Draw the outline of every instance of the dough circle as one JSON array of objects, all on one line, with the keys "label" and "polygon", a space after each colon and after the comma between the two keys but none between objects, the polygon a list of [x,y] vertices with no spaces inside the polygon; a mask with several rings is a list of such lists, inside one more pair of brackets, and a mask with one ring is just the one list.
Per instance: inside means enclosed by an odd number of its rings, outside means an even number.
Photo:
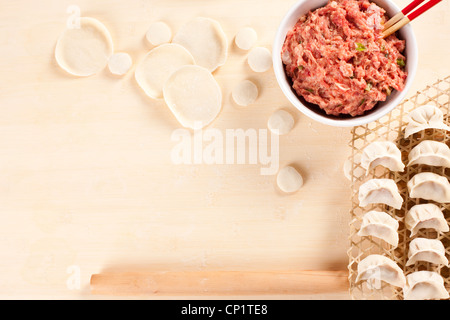
[{"label": "dough circle", "polygon": [[195,65],[191,65],[182,67],[173,73],[166,82],[163,90],[166,103],[182,126],[196,130],[194,129],[200,129],[211,123],[217,116],[221,110],[222,100],[222,95],[220,87],[210,72],[205,68]]},{"label": "dough circle", "polygon": [[267,48],[261,47],[257,47],[253,49],[249,52],[248,59],[248,63],[251,69],[256,72],[265,72],[271,68],[272,64],[272,57],[271,52]]},{"label": "dough circle", "polygon": [[132,65],[132,60],[129,54],[123,52],[119,52],[112,55],[108,61],[108,66],[111,73],[117,75],[123,75],[127,73],[131,67]]},{"label": "dough circle", "polygon": [[146,38],[149,43],[154,46],[157,46],[166,43],[170,42],[170,41],[172,37],[172,31],[171,29],[166,23],[162,22],[155,22],[150,25],[150,26],[146,34]]},{"label": "dough circle", "polygon": [[171,75],[174,72],[184,65],[193,65],[195,62],[191,54],[182,46],[175,44],[164,44],[151,50],[139,64],[136,69],[135,74],[136,81],[148,96],[155,99],[163,99],[163,87],[166,81]]},{"label": "dough circle", "polygon": [[256,85],[251,81],[249,80],[244,80],[233,88],[232,93],[233,100],[239,105],[242,106],[247,106],[255,102],[258,96],[258,89]]},{"label": "dough circle", "polygon": [[245,27],[240,30],[239,31],[236,35],[235,39],[235,43],[237,47],[243,50],[250,50],[256,42],[257,40],[257,34],[255,30],[249,27]]},{"label": "dough circle", "polygon": [[174,37],[172,42],[183,46],[192,54],[195,60],[196,64],[205,68],[212,72],[225,63],[227,58],[228,46],[226,35],[218,22],[208,18],[198,17],[182,26]]},{"label": "dough circle", "polygon": [[301,175],[296,169],[291,166],[286,166],[280,170],[277,176],[277,184],[280,190],[281,190],[286,193],[292,193],[298,191],[303,185],[303,179]]},{"label": "dough circle", "polygon": [[276,111],[269,117],[268,123],[268,127],[271,132],[276,134],[283,135],[284,135],[290,132],[294,126],[295,121],[294,120],[293,116],[288,112],[284,110],[281,109]]},{"label": "dough circle", "polygon": [[58,39],[55,50],[55,57],[57,62],[60,67],[69,73],[78,76],[89,76],[97,73],[106,67],[109,59],[113,53],[113,42],[110,34],[106,27],[101,22],[96,19],[87,17],[80,17],[80,27],[71,29],[67,28]]}]

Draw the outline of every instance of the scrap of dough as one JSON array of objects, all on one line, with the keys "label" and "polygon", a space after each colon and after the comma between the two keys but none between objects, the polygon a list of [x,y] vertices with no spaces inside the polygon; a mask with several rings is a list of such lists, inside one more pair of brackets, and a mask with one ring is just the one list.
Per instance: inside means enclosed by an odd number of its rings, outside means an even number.
[{"label": "scrap of dough", "polygon": [[203,128],[212,122],[220,112],[222,104],[222,95],[220,87],[210,72],[205,68],[195,65],[191,65],[182,67],[173,73],[165,83],[163,90],[164,98],[167,104],[181,125],[195,130]]},{"label": "scrap of dough", "polygon": [[303,179],[300,173],[294,168],[290,166],[286,166],[279,171],[277,178],[277,184],[280,190],[281,190],[286,193],[292,193],[298,191],[303,185]]},{"label": "scrap of dough", "polygon": [[254,103],[258,96],[258,89],[257,87],[252,81],[248,80],[244,80],[233,88],[232,93],[233,100],[239,105],[242,106],[247,106],[253,103]]},{"label": "scrap of dough", "polygon": [[78,76],[89,76],[97,73],[106,67],[109,59],[113,53],[113,42],[110,34],[106,27],[97,19],[86,17],[79,18],[80,24],[79,28],[68,28],[62,33],[57,42],[55,50],[55,58],[60,67],[69,73]]},{"label": "scrap of dough", "polygon": [[240,30],[239,31],[236,35],[235,39],[235,43],[237,47],[243,50],[250,50],[256,42],[257,40],[257,34],[255,30],[249,27],[245,27]]},{"label": "scrap of dough", "polygon": [[185,47],[194,57],[196,64],[205,68],[212,72],[220,66],[224,65],[226,61],[228,49],[228,45],[226,36],[222,28],[218,22],[208,18],[198,17],[182,26],[173,39],[173,43],[176,43]]},{"label": "scrap of dough", "polygon": [[123,52],[119,52],[112,55],[108,61],[108,66],[111,73],[117,75],[123,75],[128,72],[132,65],[132,60],[129,54]]},{"label": "scrap of dough", "polygon": [[155,46],[170,42],[170,41],[172,37],[172,31],[171,29],[166,23],[162,22],[155,22],[150,25],[150,26],[146,34],[146,38],[149,43]]},{"label": "scrap of dough", "polygon": [[272,65],[272,58],[271,53],[267,48],[261,47],[257,47],[253,49],[252,49],[249,54],[247,59],[250,67],[253,71],[258,72],[264,72],[270,69]]},{"label": "scrap of dough", "polygon": [[139,64],[136,69],[135,76],[136,80],[139,85],[149,97],[156,99],[163,99],[163,87],[166,81],[171,75],[174,72],[184,65],[193,65],[195,62],[191,54],[182,46],[175,44],[164,44],[151,50]]},{"label": "scrap of dough", "polygon": [[295,121],[294,120],[293,116],[288,112],[284,110],[281,109],[276,111],[269,117],[268,123],[268,127],[271,132],[277,134],[282,135],[286,134],[290,132],[294,126]]}]

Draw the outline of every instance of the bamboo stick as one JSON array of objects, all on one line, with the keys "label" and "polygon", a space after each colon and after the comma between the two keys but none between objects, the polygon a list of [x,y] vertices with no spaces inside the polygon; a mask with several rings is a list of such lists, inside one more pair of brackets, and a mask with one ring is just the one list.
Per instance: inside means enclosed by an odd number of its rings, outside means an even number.
[{"label": "bamboo stick", "polygon": [[383,31],[383,38],[385,38],[394,33],[401,28],[410,22],[410,19],[407,17],[405,17],[389,28]]},{"label": "bamboo stick", "polygon": [[386,30],[399,21],[405,17],[405,15],[401,11],[395,15],[388,21],[384,24],[384,30]]}]

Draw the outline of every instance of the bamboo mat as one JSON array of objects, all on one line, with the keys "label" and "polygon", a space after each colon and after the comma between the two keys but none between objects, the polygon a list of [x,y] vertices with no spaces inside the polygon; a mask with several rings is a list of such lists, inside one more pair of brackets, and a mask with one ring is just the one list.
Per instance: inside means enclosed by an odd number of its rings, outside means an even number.
[{"label": "bamboo mat", "polygon": [[[423,270],[435,271],[441,274],[444,279],[446,289],[450,288],[450,275],[449,268],[424,262],[420,262],[410,266],[406,266],[409,244],[412,239],[404,223],[405,214],[413,205],[427,202],[420,199],[411,199],[408,194],[407,183],[414,175],[422,171],[433,172],[450,178],[450,169],[420,165],[408,166],[404,172],[391,172],[384,168],[379,167],[367,176],[359,161],[365,147],[372,142],[386,140],[395,142],[402,153],[403,162],[407,163],[408,155],[412,148],[424,140],[434,140],[450,144],[450,132],[431,129],[417,133],[407,139],[404,138],[404,131],[406,124],[406,115],[415,108],[431,103],[443,111],[445,124],[450,125],[449,113],[450,105],[450,75],[427,87],[410,98],[402,102],[398,107],[385,117],[364,126],[353,127],[352,138],[349,144],[352,150],[350,159],[352,163],[351,173],[352,185],[352,203],[349,240],[351,245],[348,250],[349,262],[348,267],[349,271],[350,293],[352,299],[403,299],[402,290],[383,283],[377,288],[372,288],[365,282],[355,283],[358,263],[367,256],[371,254],[381,254],[387,256],[397,263],[406,275],[416,271]],[[368,180],[375,178],[387,178],[394,179],[404,200],[402,208],[397,210],[384,205],[374,205],[363,208],[359,207],[358,194],[359,186]],[[364,213],[375,209],[380,209],[392,215],[399,223],[399,244],[397,248],[393,248],[381,240],[370,237],[361,237],[357,235]],[[450,254],[450,233],[441,234],[428,230],[421,230],[415,237],[435,238],[441,240],[445,247],[447,256]],[[443,211],[447,221],[450,222],[450,204],[438,204]]]}]

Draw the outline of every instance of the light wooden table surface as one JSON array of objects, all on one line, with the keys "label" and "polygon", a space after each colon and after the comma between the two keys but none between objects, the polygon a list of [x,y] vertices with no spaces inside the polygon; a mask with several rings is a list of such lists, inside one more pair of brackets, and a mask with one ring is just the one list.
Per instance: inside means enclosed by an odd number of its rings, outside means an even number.
[{"label": "light wooden table surface", "polygon": [[[349,152],[350,129],[327,127],[305,117],[291,107],[279,88],[272,70],[262,74],[253,73],[245,63],[246,53],[238,50],[231,43],[240,27],[251,26],[259,33],[258,44],[270,48],[278,25],[286,12],[296,1],[241,0],[87,1],[18,0],[2,2],[0,12],[0,216],[0,298],[90,299],[89,280],[92,274],[105,271],[148,270],[254,270],[258,271],[297,270],[346,270],[347,230],[350,188],[341,168]],[[86,78],[70,77],[55,64],[54,51],[56,40],[65,27],[68,16],[66,9],[72,4],[79,5],[82,16],[92,16],[103,22],[112,34],[116,50],[128,52],[136,63],[152,48],[143,40],[150,22],[161,20],[167,22],[175,32],[184,23],[196,16],[212,17],[222,24],[231,46],[227,63],[214,74],[223,91],[224,101],[222,112],[211,127],[219,129],[265,129],[269,115],[279,108],[286,108],[295,115],[296,125],[290,135],[280,137],[280,167],[292,163],[300,169],[305,179],[304,189],[293,195],[282,195],[275,189],[275,176],[260,175],[260,165],[174,165],[170,157],[174,144],[170,135],[180,127],[164,103],[147,98],[136,84],[133,70],[121,78],[111,76],[108,71]],[[445,1],[413,23],[420,50],[419,70],[410,94],[449,74],[450,38],[450,1]],[[239,80],[254,79],[261,91],[256,104],[245,108],[238,107],[230,100],[230,90]],[[346,291],[309,295],[291,295],[279,298],[297,299],[348,298]],[[399,7],[406,5],[409,0],[397,0]]]}]

